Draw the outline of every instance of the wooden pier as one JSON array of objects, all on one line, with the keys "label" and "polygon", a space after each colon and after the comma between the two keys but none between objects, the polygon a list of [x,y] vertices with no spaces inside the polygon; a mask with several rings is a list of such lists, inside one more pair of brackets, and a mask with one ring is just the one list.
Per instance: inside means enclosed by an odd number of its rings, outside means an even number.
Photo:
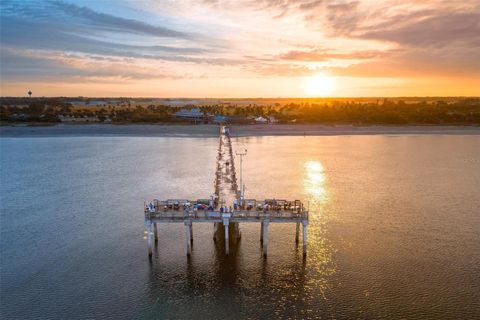
[{"label": "wooden pier", "polygon": [[276,199],[257,200],[244,198],[243,180],[238,190],[234,159],[234,155],[228,127],[220,126],[220,133],[216,172],[214,183],[214,194],[207,199],[199,199],[195,200],[181,199],[154,200],[144,206],[145,222],[147,233],[148,255],[152,257],[152,234],[156,245],[158,241],[158,232],[157,223],[183,223],[185,227],[185,248],[187,256],[191,256],[193,239],[193,223],[212,223],[214,227],[213,236],[214,240],[223,235],[225,242],[225,254],[229,254],[230,241],[234,242],[241,238],[240,223],[261,223],[260,242],[262,243],[263,255],[267,257],[269,238],[268,231],[270,223],[290,223],[295,224],[295,240],[297,244],[300,239],[300,225],[302,229],[303,255],[306,256],[308,213],[301,201],[297,200],[292,201]]}]

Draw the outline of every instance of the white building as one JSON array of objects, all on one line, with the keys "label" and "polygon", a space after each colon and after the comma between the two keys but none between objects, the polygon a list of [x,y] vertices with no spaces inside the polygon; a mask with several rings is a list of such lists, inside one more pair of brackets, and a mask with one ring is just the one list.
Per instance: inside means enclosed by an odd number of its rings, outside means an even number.
[{"label": "white building", "polygon": [[258,123],[263,123],[261,124],[266,123],[268,122],[268,119],[265,118],[260,116],[260,117],[255,118],[255,122]]},{"label": "white building", "polygon": [[68,116],[60,115],[58,117],[61,122],[71,123],[74,122],[99,122],[99,120],[97,116],[82,116],[78,117],[67,115]]}]

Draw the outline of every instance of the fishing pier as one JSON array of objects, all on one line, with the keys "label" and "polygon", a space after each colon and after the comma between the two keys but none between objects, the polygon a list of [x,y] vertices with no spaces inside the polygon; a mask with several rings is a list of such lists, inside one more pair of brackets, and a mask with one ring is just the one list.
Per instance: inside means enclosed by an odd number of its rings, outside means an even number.
[{"label": "fishing pier", "polygon": [[183,223],[185,227],[185,248],[187,256],[191,256],[193,239],[193,223],[213,223],[213,240],[223,238],[225,242],[225,253],[229,255],[230,243],[238,241],[241,237],[240,223],[261,223],[260,240],[262,244],[263,255],[267,257],[269,238],[268,230],[270,223],[290,223],[295,225],[295,240],[298,244],[300,240],[300,227],[302,231],[303,257],[306,253],[308,217],[308,212],[300,200],[291,200],[267,199],[263,200],[251,199],[245,199],[242,167],[243,157],[247,152],[234,154],[240,157],[240,190],[237,183],[234,155],[228,126],[220,126],[219,144],[214,185],[214,194],[204,199],[191,200],[187,199],[172,199],[160,200],[156,199],[144,204],[145,225],[147,230],[148,255],[151,259],[153,242],[158,243],[158,230],[157,225],[161,223]]}]

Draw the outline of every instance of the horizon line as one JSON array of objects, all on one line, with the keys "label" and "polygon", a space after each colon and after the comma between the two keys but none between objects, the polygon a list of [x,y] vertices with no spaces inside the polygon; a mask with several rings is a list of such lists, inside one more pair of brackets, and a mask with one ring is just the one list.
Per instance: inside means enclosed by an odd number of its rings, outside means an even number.
[{"label": "horizon line", "polygon": [[282,99],[297,99],[295,100],[303,99],[307,100],[320,99],[362,99],[385,98],[461,98],[480,98],[480,95],[461,95],[441,96],[431,95],[420,96],[416,95],[408,96],[389,95],[379,96],[339,96],[317,97],[166,97],[144,96],[85,96],[81,95],[77,96],[58,96],[54,95],[50,96],[35,96],[31,97],[27,96],[0,96],[0,99],[7,98],[27,98],[31,99],[40,98],[76,98],[89,99],[93,98],[104,99],[159,99],[192,100],[259,100]]}]

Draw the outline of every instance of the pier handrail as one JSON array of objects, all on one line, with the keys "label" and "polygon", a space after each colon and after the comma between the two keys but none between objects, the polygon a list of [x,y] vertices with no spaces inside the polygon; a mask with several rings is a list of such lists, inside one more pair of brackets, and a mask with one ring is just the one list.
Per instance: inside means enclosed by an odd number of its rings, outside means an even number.
[{"label": "pier handrail", "polygon": [[[268,199],[263,200],[249,199],[245,199],[243,204],[235,204],[233,208],[233,212],[253,211],[258,212],[267,212],[271,214],[283,214],[287,213],[296,214],[301,214],[308,213],[303,204],[303,203],[298,200]],[[145,212],[158,213],[174,211],[179,212],[185,212],[205,210],[215,211],[215,198],[211,204],[209,199],[206,198],[202,199],[193,200],[183,199],[175,199],[161,200],[155,199],[147,205],[145,205]]]}]

